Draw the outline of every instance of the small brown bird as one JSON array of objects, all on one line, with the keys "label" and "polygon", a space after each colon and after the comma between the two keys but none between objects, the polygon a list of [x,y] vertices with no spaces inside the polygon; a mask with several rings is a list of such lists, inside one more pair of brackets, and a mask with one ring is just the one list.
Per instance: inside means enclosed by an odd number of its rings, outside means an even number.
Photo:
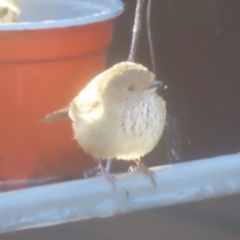
[{"label": "small brown bird", "polygon": [[150,176],[153,182],[155,183],[153,174],[144,164],[140,162],[140,158],[150,152],[157,144],[162,134],[164,128],[166,112],[165,106],[165,102],[156,92],[157,87],[163,83],[155,80],[155,76],[145,67],[139,64],[128,62],[121,62],[100,74],[89,83],[70,104],[67,108],[55,112],[47,116],[43,121],[49,122],[64,118],[68,115],[73,122],[73,127],[75,138],[86,153],[90,154],[99,161],[101,172],[113,181],[113,175],[111,175],[102,167],[100,159],[105,160],[111,158],[124,160],[128,161],[133,160],[137,165],[137,169]]},{"label": "small brown bird", "polygon": [[20,10],[17,5],[15,0],[0,0],[0,23],[10,23],[17,22],[17,18],[20,13]]}]

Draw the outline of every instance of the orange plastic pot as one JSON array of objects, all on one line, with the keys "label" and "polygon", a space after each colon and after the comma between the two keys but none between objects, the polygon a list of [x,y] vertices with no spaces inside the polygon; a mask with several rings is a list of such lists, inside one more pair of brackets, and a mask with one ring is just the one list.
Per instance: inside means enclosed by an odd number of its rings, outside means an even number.
[{"label": "orange plastic pot", "polygon": [[[107,48],[111,41],[112,25],[113,18],[122,12],[122,5],[120,1],[108,1],[109,5],[100,6],[97,0],[88,5],[84,1],[74,0],[67,1],[49,0],[18,0],[22,13],[19,18],[19,22],[15,24],[0,24],[0,72],[1,76],[0,87],[0,190],[26,186],[33,183],[39,184],[47,180],[51,181],[75,178],[85,170],[94,165],[92,158],[86,155],[73,139],[73,133],[70,120],[49,124],[39,124],[40,120],[53,111],[66,106],[90,80],[104,69]],[[48,9],[45,13],[42,9]]]}]

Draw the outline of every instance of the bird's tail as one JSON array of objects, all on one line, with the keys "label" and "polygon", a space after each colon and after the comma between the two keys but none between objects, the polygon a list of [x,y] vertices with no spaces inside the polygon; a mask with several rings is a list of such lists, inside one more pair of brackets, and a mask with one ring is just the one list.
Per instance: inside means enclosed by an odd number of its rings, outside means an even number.
[{"label": "bird's tail", "polygon": [[69,107],[65,107],[67,108],[63,108],[59,110],[53,112],[53,113],[49,114],[43,119],[39,122],[42,123],[48,123],[58,121],[65,119],[69,117],[68,113],[69,109]]}]

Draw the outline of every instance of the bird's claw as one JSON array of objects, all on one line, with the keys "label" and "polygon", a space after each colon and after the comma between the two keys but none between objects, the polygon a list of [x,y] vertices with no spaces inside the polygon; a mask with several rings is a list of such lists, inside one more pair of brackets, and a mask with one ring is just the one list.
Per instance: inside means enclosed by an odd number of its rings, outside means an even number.
[{"label": "bird's claw", "polygon": [[130,172],[138,171],[148,176],[151,180],[151,181],[156,188],[157,186],[156,179],[155,181],[156,176],[153,171],[152,171],[141,162],[139,161],[141,160],[137,160],[135,161],[137,165],[138,166],[130,166],[128,170]]},{"label": "bird's claw", "polygon": [[107,178],[111,183],[114,187],[115,190],[116,187],[116,183],[115,185],[116,179],[116,178],[114,174],[110,173],[101,165],[99,165],[99,169],[100,171],[96,174],[99,176],[103,176]]}]

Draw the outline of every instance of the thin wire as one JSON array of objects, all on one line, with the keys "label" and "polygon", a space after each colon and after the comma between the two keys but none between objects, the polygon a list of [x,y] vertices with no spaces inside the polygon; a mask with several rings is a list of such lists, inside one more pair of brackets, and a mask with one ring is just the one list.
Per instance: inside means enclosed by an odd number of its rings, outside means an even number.
[{"label": "thin wire", "polygon": [[141,18],[143,9],[144,1],[146,0],[137,0],[135,15],[133,30],[132,40],[131,44],[130,53],[128,59],[128,61],[130,61],[134,62],[135,57],[138,43],[139,41],[140,32],[141,28]]},{"label": "thin wire", "polygon": [[154,52],[152,36],[151,31],[151,6],[152,0],[148,0],[147,7],[146,21],[147,29],[148,38],[150,53],[150,57],[152,66],[152,70],[155,75],[156,71],[155,60]]}]

